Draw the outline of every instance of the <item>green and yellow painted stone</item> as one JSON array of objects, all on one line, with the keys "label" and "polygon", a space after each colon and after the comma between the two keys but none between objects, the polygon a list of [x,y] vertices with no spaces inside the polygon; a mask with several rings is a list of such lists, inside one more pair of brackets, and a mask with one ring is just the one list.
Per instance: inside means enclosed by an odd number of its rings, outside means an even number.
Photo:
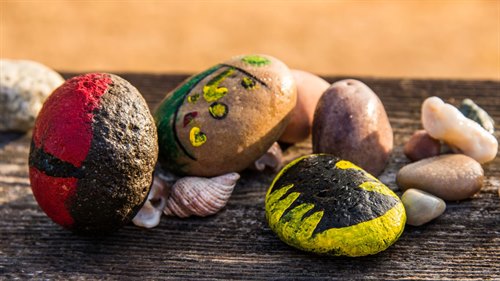
[{"label": "green and yellow painted stone", "polygon": [[399,238],[403,231],[406,220],[405,209],[400,199],[386,186],[367,172],[352,163],[327,154],[314,154],[301,157],[293,161],[282,169],[276,177],[268,190],[265,201],[266,215],[270,227],[285,243],[302,250],[329,255],[354,257],[375,254],[388,248]]},{"label": "green and yellow painted stone", "polygon": [[291,72],[284,63],[270,56],[262,55],[248,55],[235,57],[189,78],[185,82],[168,94],[157,109],[154,115],[158,131],[160,152],[159,160],[163,168],[180,175],[212,176],[241,171],[261,156],[280,137],[286,126],[296,102],[296,86]]}]

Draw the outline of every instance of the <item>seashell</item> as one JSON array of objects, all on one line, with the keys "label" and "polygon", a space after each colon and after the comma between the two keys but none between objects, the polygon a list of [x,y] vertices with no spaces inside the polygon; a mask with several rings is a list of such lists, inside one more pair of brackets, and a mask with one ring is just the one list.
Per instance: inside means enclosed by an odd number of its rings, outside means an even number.
[{"label": "seashell", "polygon": [[171,216],[176,216],[184,218],[194,215],[203,217],[215,214],[226,205],[228,200],[231,195],[235,185],[240,176],[238,173],[229,173],[221,176],[211,178],[193,177],[185,177],[178,180],[172,187],[171,193],[166,202],[164,213]]},{"label": "seashell", "polygon": [[169,187],[166,181],[159,176],[155,176],[152,184],[150,192],[147,199],[145,203],[141,209],[133,219],[132,222],[137,226],[147,228],[151,228],[155,227],[159,224],[162,212],[166,205],[166,201],[168,196],[169,191]]},{"label": "seashell", "polygon": [[268,167],[274,172],[278,171],[282,168],[283,164],[283,154],[281,148],[276,141],[268,150],[268,151],[253,163],[249,168],[262,172]]},{"label": "seashell", "polygon": [[422,106],[422,120],[423,126],[430,136],[443,141],[453,148],[483,164],[492,161],[496,156],[498,148],[498,143],[495,137],[477,123],[463,115],[458,109],[451,105],[444,103],[439,97],[430,97],[425,100]]}]

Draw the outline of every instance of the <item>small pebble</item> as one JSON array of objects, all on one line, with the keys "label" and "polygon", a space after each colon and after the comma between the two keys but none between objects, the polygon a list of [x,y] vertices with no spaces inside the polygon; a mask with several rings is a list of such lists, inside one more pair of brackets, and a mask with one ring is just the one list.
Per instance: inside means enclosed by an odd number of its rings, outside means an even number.
[{"label": "small pebble", "polygon": [[440,216],[445,211],[446,207],[445,202],[441,199],[433,195],[423,191],[416,189],[409,189],[404,192],[401,198],[406,211],[407,217],[407,224],[414,226],[419,226],[424,224]]},{"label": "small pebble", "polygon": [[308,72],[299,70],[291,70],[293,76],[297,86],[297,103],[294,109],[289,123],[279,140],[286,143],[296,143],[305,140],[311,133],[314,114],[318,101],[323,93],[331,84],[318,76]]},{"label": "small pebble", "polygon": [[404,148],[404,153],[409,160],[413,161],[417,161],[422,159],[431,157],[439,155],[441,147],[440,141],[433,138],[429,136],[425,130],[417,130],[405,145]]},{"label": "small pebble", "polygon": [[498,149],[498,142],[496,138],[477,123],[466,117],[456,108],[449,104],[444,103],[439,97],[429,97],[422,103],[422,123],[424,128],[428,133],[432,137],[443,141],[456,151],[462,153],[471,157],[482,164],[493,161],[496,156]]},{"label": "small pebble", "polygon": [[32,128],[36,117],[41,108],[44,101],[52,92],[56,88],[62,84],[64,80],[57,72],[43,65],[33,61],[25,60],[16,60],[0,59],[0,131],[16,131],[25,132]]},{"label": "small pebble", "polygon": [[472,158],[462,154],[451,154],[449,155],[443,155],[425,159],[410,164],[405,166],[398,172],[396,180],[399,187],[405,190],[412,188],[419,189],[428,192],[445,200],[462,200],[471,197],[480,190],[483,184],[484,172],[480,164]]},{"label": "small pebble", "polygon": [[319,101],[315,112],[313,126],[313,153],[328,153],[350,161],[376,176],[383,171],[388,161],[393,148],[393,131],[383,105],[377,95],[365,84],[356,80],[349,79],[335,82],[322,96]]},{"label": "small pebble", "polygon": [[460,112],[466,117],[476,122],[482,126],[485,130],[492,134],[494,133],[494,121],[487,113],[487,112],[476,104],[470,99],[464,99],[461,104],[459,108]]}]

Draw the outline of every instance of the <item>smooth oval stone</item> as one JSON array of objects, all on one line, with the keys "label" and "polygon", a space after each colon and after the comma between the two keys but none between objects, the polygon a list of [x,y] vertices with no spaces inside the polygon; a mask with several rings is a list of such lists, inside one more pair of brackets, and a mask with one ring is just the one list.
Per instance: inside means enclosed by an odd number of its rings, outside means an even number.
[{"label": "smooth oval stone", "polygon": [[412,188],[419,189],[428,192],[445,200],[460,200],[468,198],[472,196],[480,190],[483,184],[484,173],[480,164],[472,158],[462,154],[451,154],[449,155],[443,155],[425,159],[407,165],[400,169],[396,178],[398,186],[405,190]]},{"label": "smooth oval stone", "polygon": [[373,176],[352,163],[327,154],[315,154],[301,157],[296,159],[282,169],[275,178],[268,191],[265,200],[266,216],[270,227],[283,242],[302,250],[323,254],[338,256],[363,256],[377,253],[386,249],[396,241],[403,231],[406,219],[404,207],[399,198],[387,187]]},{"label": "smooth oval stone", "polygon": [[167,95],[154,114],[159,135],[160,155],[160,162],[163,168],[177,174],[203,176],[214,176],[243,170],[267,151],[283,132],[296,102],[296,87],[291,72],[285,64],[275,58],[264,55],[248,55],[233,58],[226,62],[214,66],[203,72],[189,78],[182,84]]},{"label": "smooth oval stone", "polygon": [[313,126],[313,153],[329,153],[352,162],[374,175],[379,175],[384,169],[389,159],[393,146],[393,132],[383,105],[378,97],[370,88],[360,81],[349,79],[336,82],[323,94],[319,101],[315,112]]},{"label": "smooth oval stone", "polygon": [[29,130],[33,127],[35,119],[45,100],[52,92],[56,88],[62,84],[64,80],[57,72],[37,62],[26,60],[18,60],[0,59],[0,131],[16,131],[25,132]]},{"label": "smooth oval stone", "polygon": [[401,198],[402,202],[405,207],[407,218],[407,224],[414,226],[419,226],[424,224],[440,216],[444,212],[446,208],[446,204],[442,199],[435,196],[426,192],[416,189],[407,189],[403,194]]},{"label": "smooth oval stone", "polygon": [[409,160],[413,161],[417,161],[423,159],[428,158],[439,155],[441,148],[440,141],[433,138],[424,130],[417,130],[411,137],[404,147],[404,153]]},{"label": "smooth oval stone", "polygon": [[311,133],[315,109],[319,99],[324,92],[331,84],[318,76],[308,72],[300,70],[291,70],[297,86],[297,103],[294,109],[289,123],[279,140],[286,143],[296,143],[305,140]]},{"label": "smooth oval stone", "polygon": [[156,128],[146,102],[137,89],[125,80],[115,75],[103,73],[91,73],[71,78],[51,94],[44,104],[35,122],[29,158],[29,175],[33,194],[42,210],[55,222],[69,229],[77,232],[97,234],[113,231],[130,222],[146,200],[152,180],[158,153]]}]

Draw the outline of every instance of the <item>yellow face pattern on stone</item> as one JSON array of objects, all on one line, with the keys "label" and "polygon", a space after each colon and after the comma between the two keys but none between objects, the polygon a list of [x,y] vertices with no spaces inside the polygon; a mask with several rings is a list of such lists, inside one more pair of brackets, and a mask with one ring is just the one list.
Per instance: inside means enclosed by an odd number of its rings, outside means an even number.
[{"label": "yellow face pattern on stone", "polygon": [[219,84],[226,79],[226,78],[234,73],[234,69],[231,68],[224,71],[208,82],[203,88],[203,95],[204,99],[208,102],[214,102],[220,99],[225,96],[228,92],[228,89],[225,87],[220,87]]},{"label": "yellow face pattern on stone", "polygon": [[202,145],[207,141],[207,137],[205,133],[201,132],[200,128],[196,127],[193,127],[190,131],[190,140],[191,144],[195,147],[198,147]]},{"label": "yellow face pattern on stone", "polygon": [[[195,152],[191,148],[200,148],[205,144],[211,133],[212,132],[203,130],[203,127],[214,127],[206,125],[211,120],[215,120],[219,121],[225,119],[228,115],[230,111],[229,105],[225,101],[227,95],[237,95],[246,94],[248,91],[258,89],[259,86],[268,87],[265,83],[243,69],[229,65],[219,65],[216,69],[204,78],[199,80],[200,86],[193,84],[192,87],[186,94],[184,102],[177,110],[176,115],[176,122],[182,122],[182,127],[174,133],[174,138],[179,139],[180,146],[187,156],[196,161]],[[181,130],[189,130],[189,140],[190,146],[183,145],[181,140],[178,136],[185,133]],[[213,119],[206,119],[206,112]]]},{"label": "yellow face pattern on stone", "polygon": [[215,102],[210,105],[209,110],[211,116],[216,119],[221,119],[225,118],[228,113],[228,107],[226,104],[222,103]]},{"label": "yellow face pattern on stone", "polygon": [[285,167],[275,178],[266,196],[266,215],[271,229],[286,243],[303,250],[324,254],[335,255],[360,256],[377,253],[384,250],[397,240],[403,230],[406,219],[404,208],[398,197],[389,189],[375,178],[353,164],[329,155],[309,155],[297,159]]}]

